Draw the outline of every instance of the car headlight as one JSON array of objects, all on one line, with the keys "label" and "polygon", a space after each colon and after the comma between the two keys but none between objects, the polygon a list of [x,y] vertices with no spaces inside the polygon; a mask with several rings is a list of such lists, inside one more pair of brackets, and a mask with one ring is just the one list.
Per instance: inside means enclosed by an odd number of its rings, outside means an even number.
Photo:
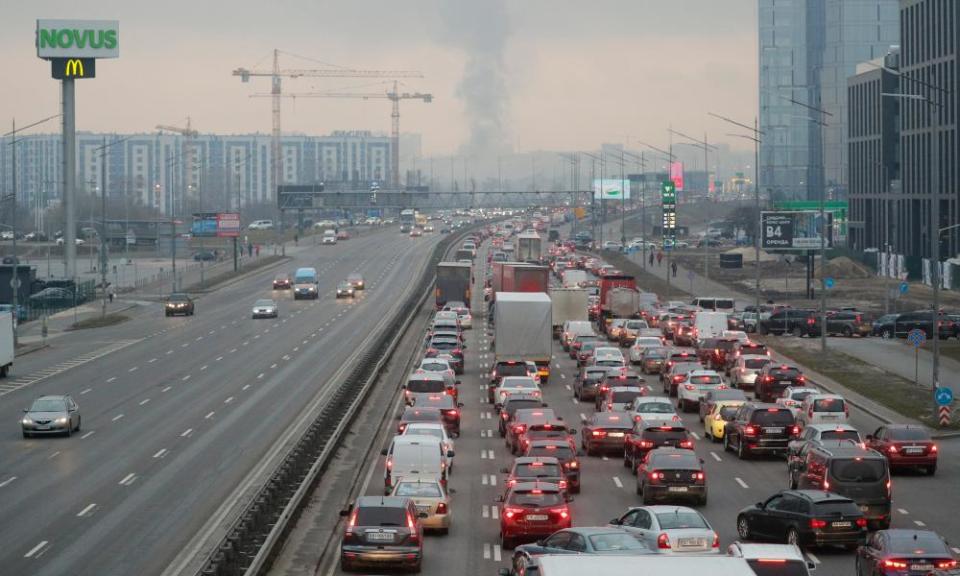
[{"label": "car headlight", "polygon": [[34,423],[32,419],[29,417],[23,417],[22,422],[22,424],[27,425],[33,424]]},{"label": "car headlight", "polygon": [[59,424],[66,424],[68,420],[66,417],[61,417],[56,419],[56,423]]}]

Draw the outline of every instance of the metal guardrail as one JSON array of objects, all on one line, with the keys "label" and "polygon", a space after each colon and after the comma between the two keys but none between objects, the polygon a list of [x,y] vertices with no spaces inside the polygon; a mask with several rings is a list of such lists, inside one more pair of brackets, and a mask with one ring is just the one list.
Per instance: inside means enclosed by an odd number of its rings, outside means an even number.
[{"label": "metal guardrail", "polygon": [[374,342],[359,358],[350,372],[333,392],[320,413],[259,491],[197,574],[201,576],[253,576],[265,573],[280,550],[280,546],[295,523],[310,491],[322,475],[331,455],[335,454],[343,432],[353,420],[356,409],[389,357],[399,337],[416,313],[434,281],[436,264],[441,261],[450,246],[470,231],[472,227],[449,236],[437,244],[419,281]]}]

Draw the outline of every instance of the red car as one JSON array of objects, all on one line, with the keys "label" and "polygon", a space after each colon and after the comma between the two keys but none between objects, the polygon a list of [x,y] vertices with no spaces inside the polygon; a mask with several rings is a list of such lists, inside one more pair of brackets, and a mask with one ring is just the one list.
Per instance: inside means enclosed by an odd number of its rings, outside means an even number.
[{"label": "red car", "polygon": [[549,408],[517,409],[506,428],[505,444],[512,454],[516,454],[520,449],[520,438],[529,426],[537,424],[544,424],[556,420],[557,418],[553,410]]},{"label": "red car", "polygon": [[567,440],[573,447],[574,443],[572,436],[577,430],[568,429],[564,422],[560,420],[552,420],[547,422],[532,424],[525,429],[518,437],[518,452],[525,452],[527,447],[535,440]]},{"label": "red car", "polygon": [[273,281],[273,285],[272,286],[274,290],[288,289],[292,289],[292,282],[289,275],[282,274],[277,276]]},{"label": "red car", "polygon": [[569,485],[570,492],[579,494],[581,485],[580,478],[580,465],[578,455],[575,447],[571,440],[531,440],[522,456],[547,456],[557,458],[560,462]]},{"label": "red car", "polygon": [[517,543],[535,541],[547,536],[555,532],[572,526],[571,513],[563,493],[557,484],[542,482],[521,482],[509,488],[506,495],[497,499],[504,504],[500,516],[500,536],[502,549],[513,549]]},{"label": "red car", "polygon": [[866,445],[886,456],[891,470],[907,468],[923,469],[930,475],[934,475],[936,471],[938,462],[938,447],[933,441],[928,431],[920,426],[901,424],[892,424],[879,427],[873,434],[866,436]]}]

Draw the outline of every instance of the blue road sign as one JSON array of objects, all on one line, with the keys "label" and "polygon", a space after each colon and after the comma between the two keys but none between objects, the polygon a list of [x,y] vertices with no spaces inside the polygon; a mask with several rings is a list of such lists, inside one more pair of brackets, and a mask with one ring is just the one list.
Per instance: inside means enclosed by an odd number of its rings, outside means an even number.
[{"label": "blue road sign", "polygon": [[827,289],[831,289],[835,286],[835,281],[833,277],[827,277],[824,282]]},{"label": "blue road sign", "polygon": [[924,344],[926,340],[926,335],[924,331],[920,329],[913,329],[908,332],[907,337],[908,341],[913,344],[915,348],[918,348]]},{"label": "blue road sign", "polygon": [[901,294],[905,294],[908,292],[909,288],[909,284],[906,282],[901,282],[899,286],[899,290]]},{"label": "blue road sign", "polygon": [[951,388],[943,387],[938,387],[935,392],[935,398],[938,406],[948,406],[952,404],[953,400],[953,393]]}]

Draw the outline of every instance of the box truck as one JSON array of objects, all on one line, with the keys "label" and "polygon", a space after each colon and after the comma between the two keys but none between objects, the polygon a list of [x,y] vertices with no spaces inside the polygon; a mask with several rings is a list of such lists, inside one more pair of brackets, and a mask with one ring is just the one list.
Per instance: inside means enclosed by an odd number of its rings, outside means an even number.
[{"label": "box truck", "polygon": [[470,264],[455,262],[442,262],[437,264],[435,290],[435,305],[437,310],[441,310],[448,301],[463,301],[469,309],[470,305],[472,268]]},{"label": "box truck", "polygon": [[505,361],[531,361],[537,364],[541,384],[546,384],[549,379],[552,350],[552,301],[546,293],[502,292],[497,295],[495,311],[494,352],[494,363]]},{"label": "box truck", "polygon": [[588,310],[589,302],[586,290],[581,288],[556,288],[549,294],[552,302],[552,323],[554,336],[558,336],[564,324],[568,321],[589,321]]}]

